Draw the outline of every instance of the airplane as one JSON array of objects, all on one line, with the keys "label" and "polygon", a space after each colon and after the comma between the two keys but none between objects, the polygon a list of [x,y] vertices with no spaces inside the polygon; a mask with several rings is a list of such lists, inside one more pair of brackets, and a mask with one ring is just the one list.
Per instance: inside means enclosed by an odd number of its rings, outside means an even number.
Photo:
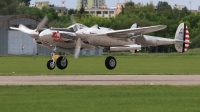
[{"label": "airplane", "polygon": [[[115,58],[111,54],[112,51],[126,51],[128,50],[133,53],[137,50],[141,50],[141,47],[148,46],[166,45],[170,44],[174,44],[178,52],[184,52],[188,49],[189,45],[189,32],[187,27],[184,23],[180,24],[175,35],[175,39],[171,39],[159,37],[144,35],[145,34],[161,30],[167,27],[166,25],[159,25],[155,26],[143,27],[138,28],[136,23],[129,29],[119,30],[115,30],[108,28],[103,27],[99,27],[96,25],[90,28],[84,25],[79,23],[75,23],[67,28],[59,28],[42,29],[42,28],[46,22],[48,18],[44,18],[39,24],[35,30],[30,29],[20,23],[19,28],[11,27],[9,29],[18,30],[28,34],[40,45],[47,47],[52,50],[51,56],[51,60],[47,61],[47,69],[52,70],[57,66],[60,70],[64,70],[68,65],[67,54],[74,54],[74,58],[78,58],[79,53],[81,50],[85,50],[92,49],[96,47],[99,47],[108,49],[109,55],[105,61],[105,65],[107,69],[111,70],[115,68],[117,63]],[[54,56],[57,51],[65,53],[65,55],[59,57],[55,62]],[[39,32],[41,29],[44,31]]]},{"label": "airplane", "polygon": [[[10,29],[15,30],[17,30],[28,34],[40,45],[48,48],[52,50],[51,54],[51,58],[47,63],[47,67],[49,70],[53,70],[55,67],[56,65],[60,70],[64,70],[68,65],[67,55],[70,54],[74,54],[74,55],[76,58],[79,52],[80,52],[79,50],[90,50],[95,48],[95,46],[89,45],[86,44],[82,42],[77,42],[82,44],[81,48],[76,47],[77,40],[78,41],[80,41],[76,35],[75,32],[80,29],[89,28],[84,25],[79,23],[75,23],[72,25],[66,28],[57,28],[43,29],[42,27],[46,24],[47,18],[46,16],[38,25],[36,29],[32,30],[21,24],[20,24],[18,28],[14,27],[10,27]],[[56,61],[54,58],[55,54],[57,51],[65,54],[64,56],[60,56]],[[78,48],[78,50],[76,50],[74,49]]]},{"label": "airplane", "polygon": [[[146,34],[164,29],[168,26],[164,25],[161,25],[145,27],[138,27],[138,25],[134,23],[130,29],[117,30],[113,30],[109,28],[99,27],[96,25],[90,28],[81,29],[76,31],[76,35],[80,38],[77,39],[80,40],[84,42],[85,44],[102,47],[106,48],[108,51],[108,56],[105,61],[105,65],[107,69],[112,70],[116,67],[117,63],[116,59],[112,56],[111,57],[111,52],[114,51],[129,51],[133,53],[137,50],[141,50],[141,47],[151,46],[166,45],[174,44],[177,51],[181,53],[185,52],[188,50],[190,42],[189,32],[188,28],[185,23],[181,23],[178,27],[174,39],[165,38],[145,35]],[[77,41],[77,45],[81,48],[82,44],[80,41]]]}]

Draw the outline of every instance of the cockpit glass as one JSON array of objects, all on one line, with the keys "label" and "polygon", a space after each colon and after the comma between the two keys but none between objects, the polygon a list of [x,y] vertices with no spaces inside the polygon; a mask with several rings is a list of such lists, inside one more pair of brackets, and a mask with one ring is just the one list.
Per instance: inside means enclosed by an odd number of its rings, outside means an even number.
[{"label": "cockpit glass", "polygon": [[73,28],[74,31],[78,31],[77,26],[75,24]]},{"label": "cockpit glass", "polygon": [[67,28],[70,32],[75,32],[81,29],[88,28],[88,27],[82,24],[77,23],[73,25],[72,25]]}]

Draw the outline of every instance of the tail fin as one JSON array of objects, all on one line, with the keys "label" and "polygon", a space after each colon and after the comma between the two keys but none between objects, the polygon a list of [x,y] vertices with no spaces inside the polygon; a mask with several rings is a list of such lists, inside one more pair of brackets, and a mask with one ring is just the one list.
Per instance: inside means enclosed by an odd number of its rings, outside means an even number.
[{"label": "tail fin", "polygon": [[177,43],[176,42],[175,47],[177,51],[182,53],[187,51],[189,47],[190,41],[189,32],[188,28],[185,23],[181,23],[178,27],[175,35],[175,40],[178,41],[183,41],[181,43]]}]

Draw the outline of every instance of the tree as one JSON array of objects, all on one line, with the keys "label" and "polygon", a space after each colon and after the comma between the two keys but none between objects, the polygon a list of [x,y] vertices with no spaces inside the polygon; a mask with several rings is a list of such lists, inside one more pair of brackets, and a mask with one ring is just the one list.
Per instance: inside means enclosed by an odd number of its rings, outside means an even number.
[{"label": "tree", "polygon": [[17,8],[18,8],[21,1],[17,0],[0,0],[0,14],[3,15],[12,15],[17,14]]},{"label": "tree", "polygon": [[125,9],[127,7],[134,7],[135,5],[135,3],[131,1],[129,3],[128,1],[125,5]]},{"label": "tree", "polygon": [[80,9],[79,12],[81,14],[85,13],[85,9],[83,4],[82,4]]},{"label": "tree", "polygon": [[59,17],[58,18],[58,13],[54,10],[56,9],[50,8],[49,8],[46,14],[48,18],[49,22],[56,21],[57,21]]},{"label": "tree", "polygon": [[32,0],[20,0],[24,3],[25,3],[26,6],[29,6],[30,5],[30,1]]},{"label": "tree", "polygon": [[158,11],[163,11],[172,10],[171,6],[167,3],[169,2],[165,2],[159,1],[157,5],[158,6],[156,6]]},{"label": "tree", "polygon": [[69,15],[74,14],[75,14],[75,10],[73,9],[69,9],[68,12]]},{"label": "tree", "polygon": [[122,4],[121,9],[121,10],[120,14],[124,14],[124,10],[125,8]]}]

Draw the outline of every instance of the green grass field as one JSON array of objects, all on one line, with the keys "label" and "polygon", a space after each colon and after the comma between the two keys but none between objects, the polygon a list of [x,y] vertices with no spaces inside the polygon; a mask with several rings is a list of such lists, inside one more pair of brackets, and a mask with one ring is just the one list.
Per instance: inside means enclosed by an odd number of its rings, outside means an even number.
[{"label": "green grass field", "polygon": [[200,112],[200,86],[0,86],[0,111],[3,112]]},{"label": "green grass field", "polygon": [[[115,56],[117,60],[117,66],[114,70],[110,70],[106,69],[104,62],[105,62],[106,55],[102,56],[81,56],[77,59],[74,59],[73,56],[68,56],[69,65],[68,65],[67,69],[63,70],[60,70],[57,68],[52,71],[48,70],[46,66],[47,61],[51,58],[48,56],[39,56],[35,58],[32,57],[34,56],[0,56],[0,75],[4,76],[9,75],[74,75],[78,74],[89,75],[87,74],[95,75],[102,74],[100,75],[107,74],[111,74],[115,75],[122,74],[186,74],[184,75],[191,74],[200,74],[200,68],[199,70],[200,62],[200,54],[193,54],[194,50],[189,52],[185,54],[172,53],[170,54],[155,54],[157,53],[152,54],[140,53],[133,55],[129,53],[113,53],[113,56]],[[14,74],[12,73],[15,72]]]}]

